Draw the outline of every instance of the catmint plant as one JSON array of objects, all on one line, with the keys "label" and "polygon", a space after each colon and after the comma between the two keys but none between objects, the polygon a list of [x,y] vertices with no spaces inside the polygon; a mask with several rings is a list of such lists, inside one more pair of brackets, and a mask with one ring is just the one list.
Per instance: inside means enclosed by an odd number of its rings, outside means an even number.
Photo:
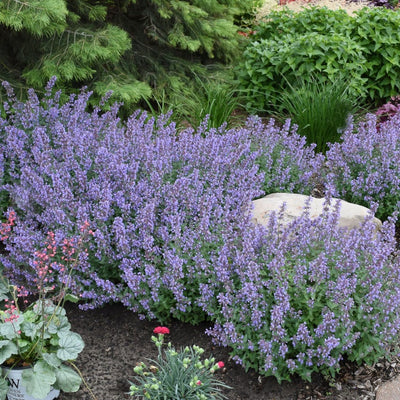
[{"label": "catmint plant", "polygon": [[334,196],[355,203],[369,207],[378,204],[377,217],[385,219],[400,208],[400,116],[397,114],[381,125],[377,125],[377,117],[373,115],[368,115],[365,122],[360,123],[357,128],[351,123],[342,135],[342,143],[332,144],[326,154],[325,168],[320,170],[326,173],[324,178],[327,190]]},{"label": "catmint plant", "polygon": [[214,312],[216,323],[208,332],[217,344],[231,347],[234,360],[246,368],[254,368],[260,375],[275,376],[279,381],[290,380],[295,373],[306,380],[311,380],[311,374],[315,371],[334,376],[344,358],[360,363],[372,364],[381,357],[389,354],[397,340],[400,327],[400,273],[400,259],[396,247],[393,219],[386,222],[378,233],[371,217],[358,229],[350,230],[339,229],[337,225],[340,209],[338,203],[333,212],[326,212],[314,220],[310,219],[306,209],[304,215],[285,226],[281,220],[284,210],[272,215],[266,228],[256,227],[252,240],[248,233],[240,231],[248,244],[246,253],[238,256],[232,248],[227,253],[235,273],[230,277],[230,285],[218,295],[218,304]]},{"label": "catmint plant", "polygon": [[[205,121],[199,127],[178,132],[168,115],[161,116],[156,120],[137,110],[125,123],[119,120],[117,103],[105,112],[98,107],[89,113],[87,106],[90,93],[84,91],[64,104],[60,104],[60,93],[52,94],[51,81],[42,100],[31,90],[25,103],[15,100],[10,87],[6,84],[10,100],[5,105],[6,117],[0,120],[0,131],[4,144],[0,151],[4,178],[1,188],[8,198],[8,206],[16,210],[21,220],[7,243],[7,253],[0,255],[4,266],[14,278],[30,282],[32,278],[22,264],[27,262],[29,255],[43,240],[48,230],[54,231],[57,243],[76,232],[77,226],[88,220],[93,232],[88,250],[88,263],[78,265],[70,286],[86,302],[82,308],[96,307],[110,301],[119,301],[142,316],[162,320],[172,316],[195,323],[208,318],[205,304],[213,299],[223,285],[220,281],[232,273],[229,265],[222,261],[224,245],[237,242],[238,249],[242,246],[236,232],[237,225],[250,225],[251,200],[276,190],[311,190],[314,164],[313,151],[290,127],[289,122],[281,129],[272,121],[265,127],[258,118],[252,118],[241,128],[228,130],[224,128],[208,129]],[[214,266],[216,262],[222,265],[220,270]]]}]

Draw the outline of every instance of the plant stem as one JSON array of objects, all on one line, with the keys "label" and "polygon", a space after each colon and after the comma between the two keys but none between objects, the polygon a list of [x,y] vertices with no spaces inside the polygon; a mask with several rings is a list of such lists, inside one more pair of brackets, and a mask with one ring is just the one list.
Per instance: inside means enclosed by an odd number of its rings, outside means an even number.
[{"label": "plant stem", "polygon": [[71,361],[68,361],[68,362],[76,371],[79,375],[86,388],[93,400],[97,400],[97,398],[92,391],[88,385],[86,381],[78,367]]}]

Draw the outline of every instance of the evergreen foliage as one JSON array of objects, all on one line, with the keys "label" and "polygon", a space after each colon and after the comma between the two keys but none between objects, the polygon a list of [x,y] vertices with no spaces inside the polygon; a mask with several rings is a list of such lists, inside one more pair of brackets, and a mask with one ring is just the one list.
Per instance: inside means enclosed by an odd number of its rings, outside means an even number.
[{"label": "evergreen foliage", "polygon": [[213,65],[232,61],[237,54],[241,39],[237,32],[240,19],[250,15],[259,1],[255,0],[171,0],[110,0],[102,2],[95,0],[7,0],[0,3],[0,32],[2,39],[0,46],[0,54],[2,61],[0,68],[0,80],[6,80],[24,92],[26,87],[34,87],[40,90],[52,76],[57,76],[57,85],[68,93],[84,85],[95,92],[94,100],[111,90],[115,99],[124,102],[128,107],[167,88],[185,88],[194,74],[201,76],[209,74],[211,61]]}]

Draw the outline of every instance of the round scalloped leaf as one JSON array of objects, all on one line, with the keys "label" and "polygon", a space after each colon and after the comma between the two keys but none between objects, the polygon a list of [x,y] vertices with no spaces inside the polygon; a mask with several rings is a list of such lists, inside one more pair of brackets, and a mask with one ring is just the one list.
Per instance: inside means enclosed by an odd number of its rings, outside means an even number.
[{"label": "round scalloped leaf", "polygon": [[42,356],[43,359],[49,366],[57,368],[61,365],[61,360],[53,353],[43,353]]},{"label": "round scalloped leaf", "polygon": [[57,352],[57,357],[64,361],[71,360],[75,360],[84,347],[84,343],[80,335],[76,333],[72,332],[67,332],[65,333],[59,334],[60,339],[59,342],[59,348]]},{"label": "round scalloped leaf", "polygon": [[1,340],[0,343],[0,364],[4,363],[4,362],[14,354],[18,354],[18,348],[16,344],[8,340]]},{"label": "round scalloped leaf", "polygon": [[38,399],[42,399],[46,397],[50,391],[52,386],[56,380],[56,376],[54,368],[50,366],[44,361],[41,360],[36,363],[33,368],[28,369],[22,372],[22,383],[26,388],[27,393],[33,397]]},{"label": "round scalloped leaf", "polygon": [[68,321],[67,317],[63,315],[59,315],[54,318],[53,319],[48,326],[48,332],[51,334],[57,334],[60,336],[61,334],[69,331],[71,327],[71,325]]},{"label": "round scalloped leaf", "polygon": [[0,400],[5,400],[7,395],[8,391],[9,388],[8,383],[5,378],[0,377]]},{"label": "round scalloped leaf", "polygon": [[67,294],[66,294],[64,298],[66,302],[67,301],[74,303],[77,303],[80,299],[79,297],[70,293],[69,293]]},{"label": "round scalloped leaf", "polygon": [[82,381],[80,376],[73,370],[67,366],[62,364],[56,371],[56,382],[54,386],[64,392],[75,392],[79,390]]},{"label": "round scalloped leaf", "polygon": [[18,331],[20,330],[20,326],[24,320],[24,316],[20,314],[17,319],[7,322],[0,324],[0,335],[9,339],[12,339],[18,336]]},{"label": "round scalloped leaf", "polygon": [[21,330],[24,334],[32,339],[36,336],[38,329],[38,325],[31,322],[26,322],[26,321],[22,324],[21,325]]}]

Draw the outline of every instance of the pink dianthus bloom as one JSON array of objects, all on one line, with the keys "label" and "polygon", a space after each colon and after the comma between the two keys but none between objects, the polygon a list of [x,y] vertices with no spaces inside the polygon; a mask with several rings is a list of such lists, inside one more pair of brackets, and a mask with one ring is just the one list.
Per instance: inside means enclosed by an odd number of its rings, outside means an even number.
[{"label": "pink dianthus bloom", "polygon": [[167,327],[163,327],[159,326],[160,327],[156,327],[153,331],[153,333],[158,334],[163,334],[161,335],[167,334],[171,333],[170,332],[168,328]]}]

